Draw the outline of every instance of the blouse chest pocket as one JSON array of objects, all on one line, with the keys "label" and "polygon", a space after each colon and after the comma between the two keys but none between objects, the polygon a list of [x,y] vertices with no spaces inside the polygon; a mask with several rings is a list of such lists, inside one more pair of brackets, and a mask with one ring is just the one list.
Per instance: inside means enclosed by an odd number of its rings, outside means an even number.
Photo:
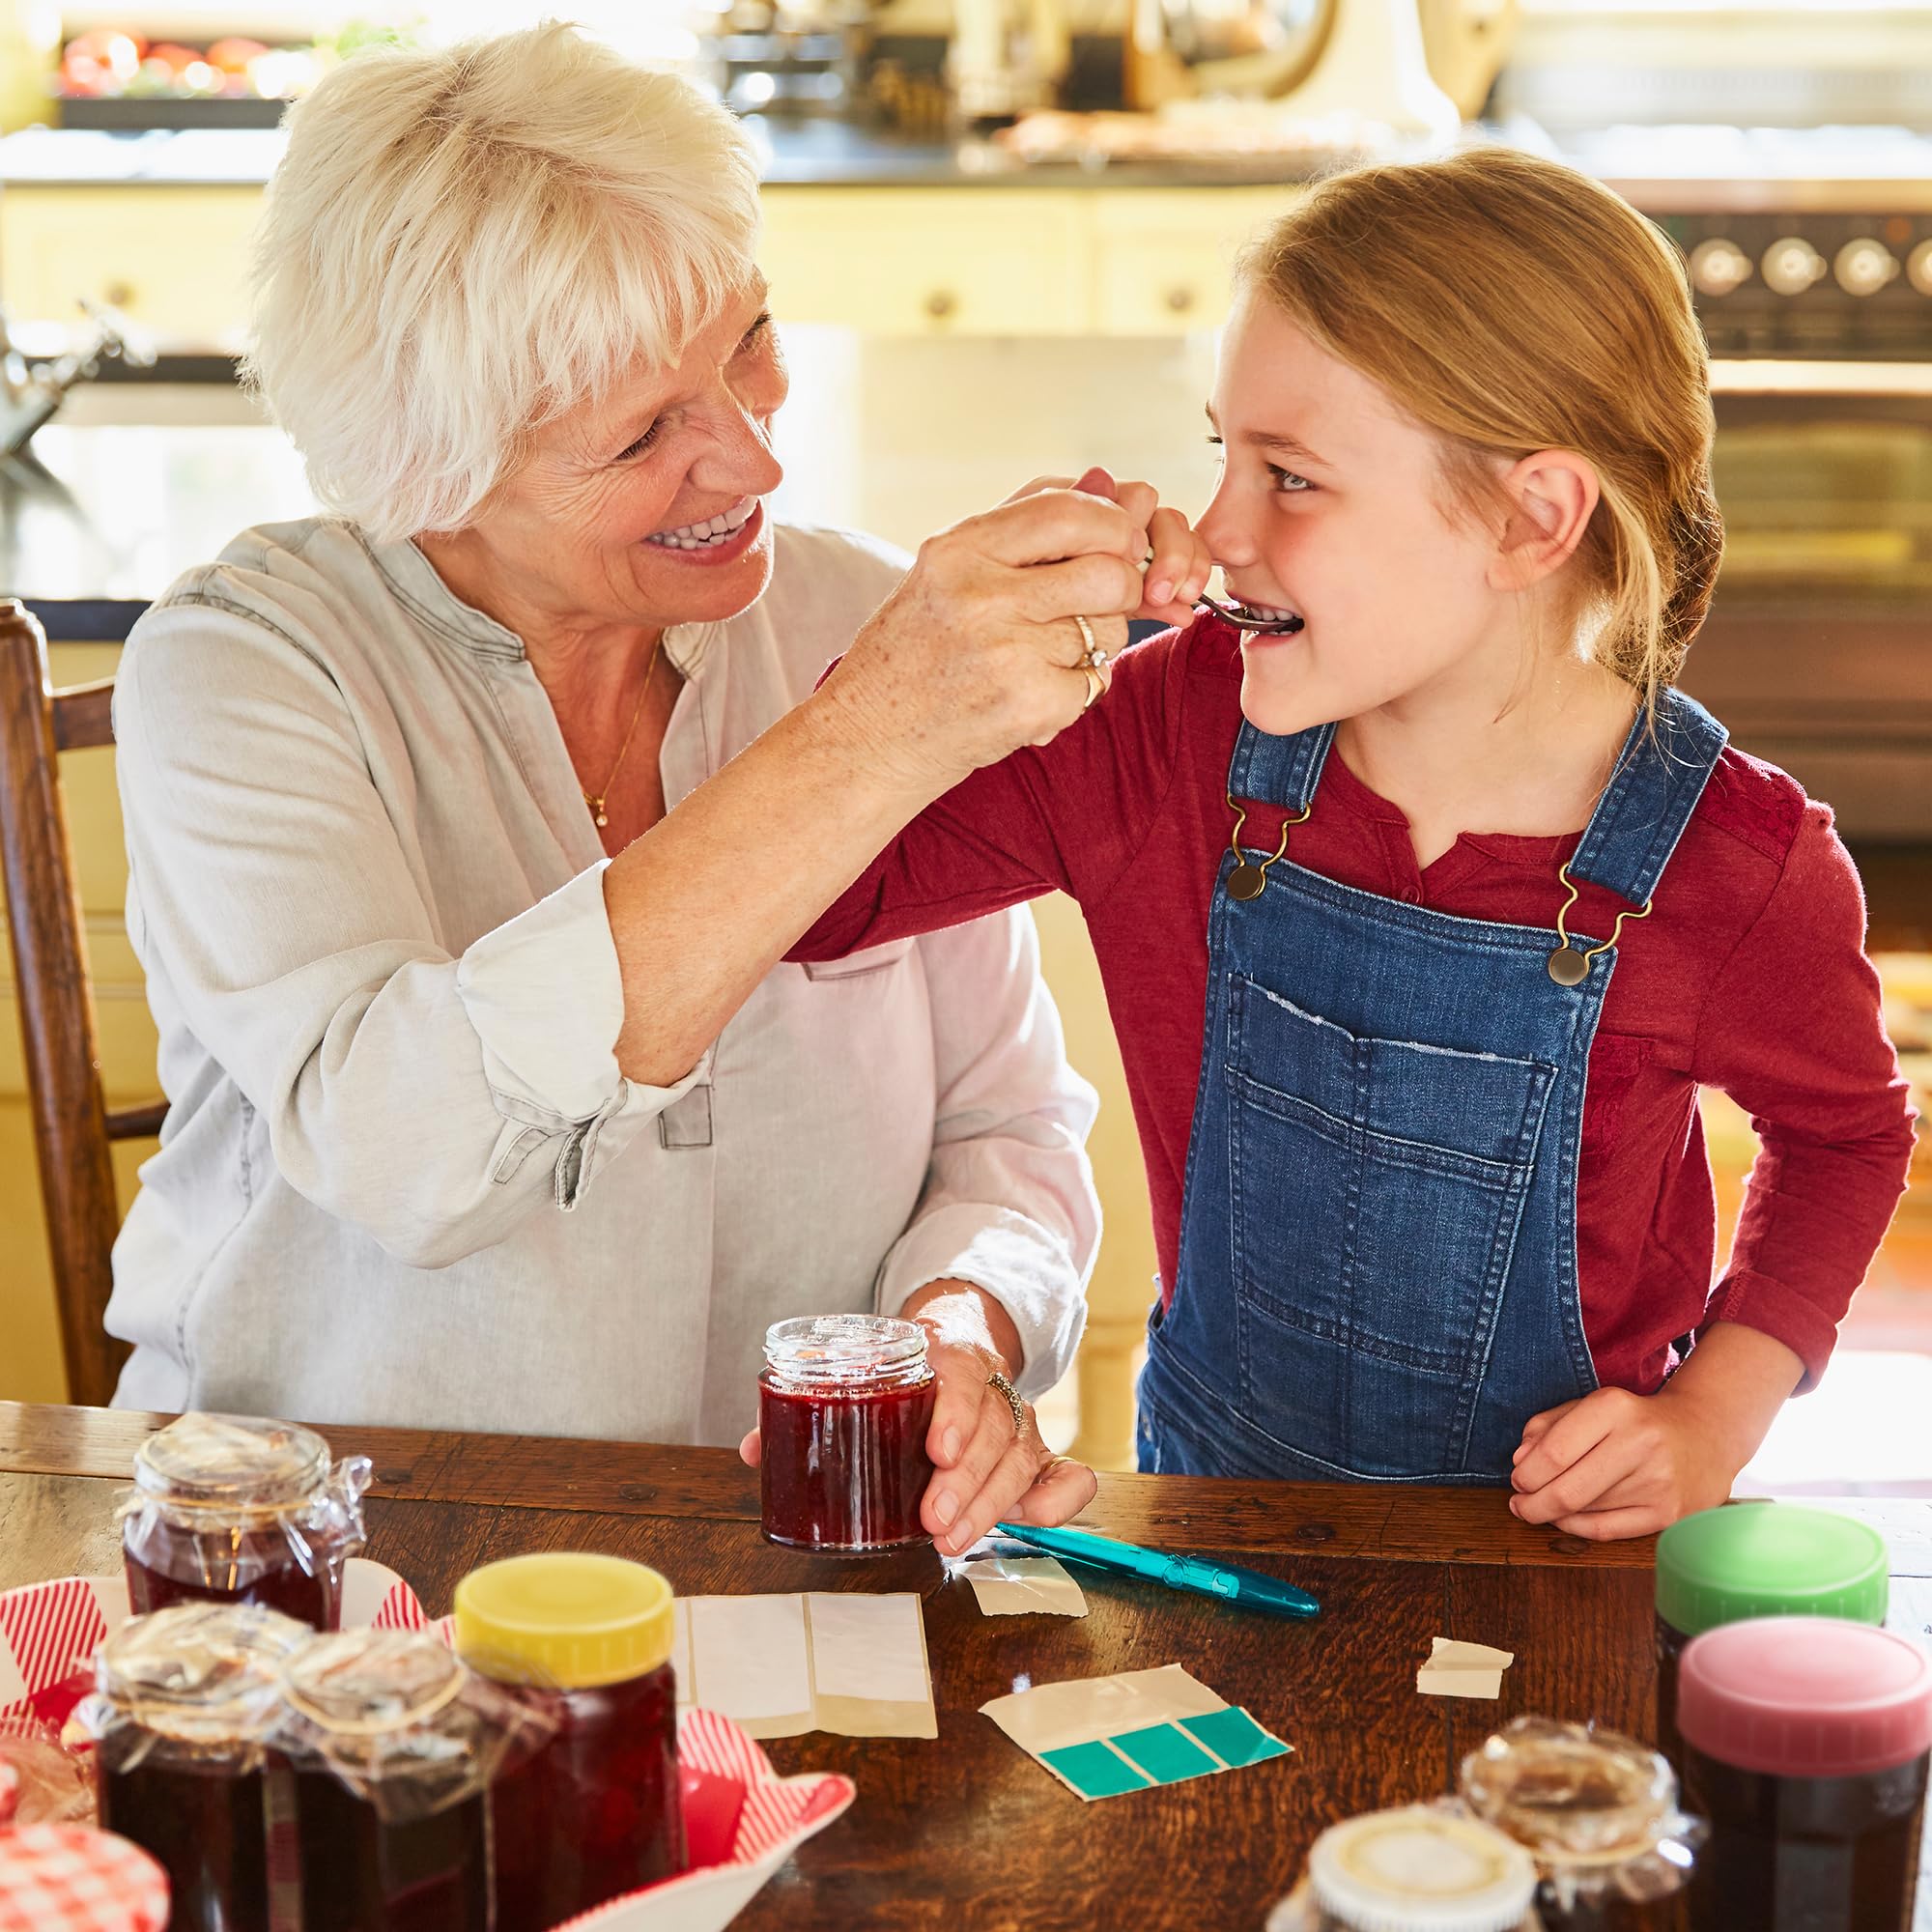
[{"label": "blouse chest pocket", "polygon": [[883,974],[906,959],[917,942],[909,937],[851,953],[840,959],[804,962],[804,970],[809,980],[814,983],[832,982],[856,980]]},{"label": "blouse chest pocket", "polygon": [[1468,1399],[1491,1347],[1556,1067],[1547,1063],[1401,1039],[1360,1036],[1248,979],[1230,982],[1228,1044],[1230,1219],[1240,1377],[1250,1412],[1262,1427],[1303,1453],[1363,1476],[1450,1471],[1461,1466]]}]

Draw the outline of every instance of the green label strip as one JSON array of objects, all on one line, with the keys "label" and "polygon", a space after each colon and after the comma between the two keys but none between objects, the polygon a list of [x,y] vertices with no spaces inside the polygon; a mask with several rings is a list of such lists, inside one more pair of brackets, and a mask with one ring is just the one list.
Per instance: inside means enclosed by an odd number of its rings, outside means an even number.
[{"label": "green label strip", "polygon": [[1097,1799],[1174,1783],[1287,1755],[1292,1747],[1267,1732],[1243,1709],[1232,1707],[1206,1716],[1148,1726],[1106,1739],[1040,1752],[1040,1760],[1085,1799]]}]

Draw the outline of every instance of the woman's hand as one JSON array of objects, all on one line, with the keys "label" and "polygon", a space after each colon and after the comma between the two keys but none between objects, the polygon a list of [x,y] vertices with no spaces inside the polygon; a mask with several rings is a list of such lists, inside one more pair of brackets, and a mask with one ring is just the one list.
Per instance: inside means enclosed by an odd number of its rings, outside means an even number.
[{"label": "woman's hand", "polygon": [[1150,554],[1145,563],[1143,602],[1128,616],[1177,625],[1189,623],[1215,565],[1209,550],[1178,510],[1159,505],[1156,490],[1147,482],[1119,480],[1097,465],[1076,478],[1040,476],[1007,500],[1015,502],[1043,490],[1068,489],[1113,500],[1149,531]]},{"label": "woman's hand", "polygon": [[[922,1504],[922,1520],[943,1555],[962,1553],[1003,1520],[1051,1526],[1071,1519],[1092,1500],[1097,1486],[1093,1470],[1046,1448],[1030,1405],[1021,1404],[1025,1427],[1017,1429],[1011,1406],[990,1377],[1017,1373],[1018,1336],[998,1301],[969,1282],[937,1282],[908,1299],[903,1312],[928,1331],[927,1358],[938,1385],[926,1449],[936,1468]],[[760,1461],[760,1433],[753,1429],[740,1444],[741,1458],[753,1466]]]},{"label": "woman's hand", "polygon": [[1018,1404],[1023,1425],[1015,1420],[1014,1406],[990,1378],[1017,1374],[1019,1348],[1016,1334],[997,1301],[970,1284],[941,1282],[908,1300],[905,1311],[928,1330],[928,1356],[939,1387],[926,1447],[936,1468],[922,1508],[922,1519],[942,1554],[954,1555],[968,1548],[1002,1520],[1047,1525],[1063,1523],[1085,1507],[1096,1491],[1094,1471],[1046,1448],[1031,1405]]},{"label": "woman's hand", "polygon": [[1125,617],[1144,604],[1141,568],[1150,545],[1148,529],[1127,508],[1099,495],[1049,487],[965,521],[923,543],[908,575],[860,633],[810,704],[843,718],[842,738],[863,750],[870,777],[923,803],[1025,744],[1045,744],[1080,716],[1110,679],[1110,669],[1086,670],[1087,642],[1074,618],[1084,617],[1096,644],[1111,656],[1125,645]]},{"label": "woman's hand", "polygon": [[1800,1380],[1804,1366],[1792,1350],[1765,1333],[1727,1321],[1713,1325],[1662,1390],[1648,1397],[1611,1386],[1530,1417],[1515,1458],[1511,1510],[1520,1519],[1591,1540],[1610,1540],[1655,1533],[1685,1515],[1727,1501],[1735,1478],[1755,1454],[1775,1415]]}]

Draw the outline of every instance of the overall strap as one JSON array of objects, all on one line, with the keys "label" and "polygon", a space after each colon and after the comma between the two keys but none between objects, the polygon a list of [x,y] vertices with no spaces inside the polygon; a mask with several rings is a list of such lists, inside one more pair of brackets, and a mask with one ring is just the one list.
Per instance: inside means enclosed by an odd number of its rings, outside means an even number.
[{"label": "overall strap", "polygon": [[1694,810],[1727,741],[1727,729],[1694,700],[1673,688],[1659,694],[1654,726],[1640,711],[1567,871],[1577,878],[1591,881],[1634,906],[1646,905]]},{"label": "overall strap", "polygon": [[1284,807],[1292,816],[1307,812],[1315,794],[1337,728],[1333,724],[1313,727],[1286,737],[1264,734],[1244,719],[1229,769],[1228,791],[1234,799]]}]

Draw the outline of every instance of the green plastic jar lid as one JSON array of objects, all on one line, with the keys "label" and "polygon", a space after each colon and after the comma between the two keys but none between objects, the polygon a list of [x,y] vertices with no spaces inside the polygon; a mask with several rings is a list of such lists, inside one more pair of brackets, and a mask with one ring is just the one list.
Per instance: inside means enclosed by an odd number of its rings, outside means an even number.
[{"label": "green plastic jar lid", "polygon": [[1833,1617],[1872,1625],[1884,1624],[1889,1601],[1889,1553],[1882,1536],[1868,1525],[1850,1517],[1780,1503],[1761,1502],[1722,1506],[1689,1516],[1662,1532],[1656,1553],[1656,1610],[1662,1621],[1688,1637],[1746,1619],[1797,1615]]}]

